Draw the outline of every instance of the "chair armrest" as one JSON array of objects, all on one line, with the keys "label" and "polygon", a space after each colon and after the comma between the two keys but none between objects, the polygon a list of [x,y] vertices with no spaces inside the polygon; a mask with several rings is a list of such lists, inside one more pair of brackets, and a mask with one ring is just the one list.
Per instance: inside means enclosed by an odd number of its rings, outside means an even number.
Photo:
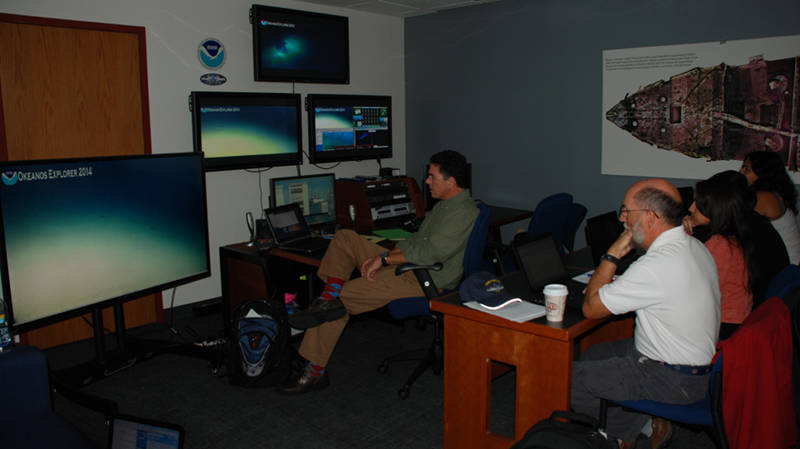
[{"label": "chair armrest", "polygon": [[429,274],[429,270],[435,271],[439,271],[443,268],[443,264],[440,261],[432,265],[418,265],[410,263],[402,264],[397,267],[395,271],[396,275],[400,275],[409,271],[413,271],[427,299],[431,300],[439,296],[439,292],[432,279]]}]

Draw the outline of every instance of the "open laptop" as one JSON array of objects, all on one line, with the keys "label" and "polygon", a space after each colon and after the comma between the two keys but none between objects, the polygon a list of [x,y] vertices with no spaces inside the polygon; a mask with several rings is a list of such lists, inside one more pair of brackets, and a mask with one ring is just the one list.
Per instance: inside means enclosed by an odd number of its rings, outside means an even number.
[{"label": "open laptop", "polygon": [[312,253],[325,250],[331,240],[312,235],[298,203],[290,203],[285,205],[267,209],[265,209],[266,220],[276,246],[281,249],[305,253]]},{"label": "open laptop", "polygon": [[533,294],[532,298],[524,298],[538,304],[544,304],[544,298],[543,289],[545,285],[554,283],[566,285],[569,291],[566,305],[570,308],[578,309],[582,307],[584,296],[582,292],[586,285],[574,280],[570,277],[561,254],[554,239],[551,234],[547,233],[536,236],[516,239],[511,245],[514,256],[531,289]]},{"label": "open laptop", "polygon": [[147,448],[170,449],[182,449],[184,444],[184,430],[182,426],[176,424],[141,418],[129,415],[118,415],[113,416],[109,430],[108,449],[134,449]]}]

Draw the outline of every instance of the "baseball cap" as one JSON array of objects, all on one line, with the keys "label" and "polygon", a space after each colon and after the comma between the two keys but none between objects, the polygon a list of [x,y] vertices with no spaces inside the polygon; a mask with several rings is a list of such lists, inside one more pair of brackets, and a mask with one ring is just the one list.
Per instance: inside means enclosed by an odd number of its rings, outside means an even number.
[{"label": "baseball cap", "polygon": [[500,280],[494,275],[488,272],[483,271],[479,271],[467,277],[461,284],[459,288],[459,292],[462,302],[467,302],[474,301],[488,309],[495,310],[516,302],[521,302],[521,298],[516,298],[506,291],[504,286]]}]

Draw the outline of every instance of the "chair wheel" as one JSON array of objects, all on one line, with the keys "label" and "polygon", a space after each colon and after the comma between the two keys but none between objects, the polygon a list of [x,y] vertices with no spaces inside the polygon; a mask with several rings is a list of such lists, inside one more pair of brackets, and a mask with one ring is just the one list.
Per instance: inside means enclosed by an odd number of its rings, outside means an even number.
[{"label": "chair wheel", "polygon": [[378,367],[378,372],[382,374],[384,374],[388,372],[389,365],[388,361],[385,360],[381,362]]},{"label": "chair wheel", "polygon": [[408,398],[410,394],[410,386],[406,385],[405,385],[400,389],[398,391],[398,396],[402,399],[404,400]]}]

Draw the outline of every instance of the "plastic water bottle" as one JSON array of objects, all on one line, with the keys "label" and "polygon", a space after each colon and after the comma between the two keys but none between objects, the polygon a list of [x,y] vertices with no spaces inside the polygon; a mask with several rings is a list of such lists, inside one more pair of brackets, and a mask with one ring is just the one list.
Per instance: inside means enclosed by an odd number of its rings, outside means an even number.
[{"label": "plastic water bottle", "polygon": [[7,320],[7,308],[5,302],[0,298],[0,352],[4,351],[11,348],[13,342],[11,336]]}]

